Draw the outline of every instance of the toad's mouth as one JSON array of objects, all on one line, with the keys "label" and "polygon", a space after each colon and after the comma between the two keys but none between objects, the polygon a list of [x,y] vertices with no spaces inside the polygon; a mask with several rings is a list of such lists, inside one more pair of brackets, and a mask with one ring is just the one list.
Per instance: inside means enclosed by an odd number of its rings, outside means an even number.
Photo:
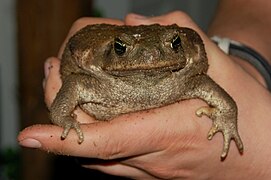
[{"label": "toad's mouth", "polygon": [[170,73],[177,72],[184,68],[186,66],[183,64],[179,64],[175,63],[175,64],[163,66],[156,65],[154,66],[145,66],[147,65],[135,66],[131,67],[123,66],[120,68],[112,68],[108,69],[106,68],[103,70],[109,74],[117,76],[126,76],[138,74],[150,74],[152,75],[164,73]]}]

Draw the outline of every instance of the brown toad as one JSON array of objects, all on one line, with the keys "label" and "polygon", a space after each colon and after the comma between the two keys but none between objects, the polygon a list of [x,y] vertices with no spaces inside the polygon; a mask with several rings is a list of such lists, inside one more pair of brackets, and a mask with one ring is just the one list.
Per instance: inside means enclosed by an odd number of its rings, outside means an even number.
[{"label": "brown toad", "polygon": [[176,25],[165,26],[157,25],[125,26],[120,26],[104,24],[86,26],[74,35],[67,44],[62,57],[61,66],[61,76],[63,84],[50,108],[50,117],[53,123],[63,127],[62,139],[66,138],[70,129],[75,129],[79,137],[79,143],[83,142],[83,134],[78,123],[75,119],[73,111],[78,106],[90,115],[99,120],[109,120],[121,114],[165,106],[183,100],[197,98],[204,100],[209,106],[199,108],[196,112],[197,116],[206,115],[213,120],[213,124],[208,134],[208,139],[212,139],[213,135],[217,132],[222,132],[224,137],[224,145],[221,157],[223,160],[227,155],[231,139],[235,140],[237,147],[241,153],[243,150],[243,145],[237,130],[237,106],[233,99],[218,85],[207,75],[208,63],[203,43],[199,35],[192,29],[180,27]]}]

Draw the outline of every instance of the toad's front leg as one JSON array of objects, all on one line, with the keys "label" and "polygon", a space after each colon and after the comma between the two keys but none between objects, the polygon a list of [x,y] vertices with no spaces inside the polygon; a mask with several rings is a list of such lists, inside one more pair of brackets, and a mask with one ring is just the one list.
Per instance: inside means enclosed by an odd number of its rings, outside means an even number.
[{"label": "toad's front leg", "polygon": [[72,75],[67,77],[63,80],[63,82],[62,86],[52,104],[50,108],[49,107],[50,113],[49,115],[52,122],[53,123],[60,126],[64,128],[63,132],[61,136],[61,139],[65,139],[71,129],[74,129],[78,135],[79,139],[78,138],[78,143],[82,143],[84,139],[83,133],[81,129],[74,113],[73,112],[78,104],[79,98],[79,93],[78,93],[80,86],[78,83],[77,78],[79,78]]},{"label": "toad's front leg", "polygon": [[222,132],[224,139],[224,143],[223,150],[221,156],[221,160],[225,159],[228,153],[230,145],[230,142],[233,138],[240,153],[244,152],[243,151],[243,144],[240,137],[238,133],[237,124],[237,116],[238,112],[236,103],[228,94],[207,75],[201,75],[192,80],[196,82],[191,84],[197,84],[197,87],[192,90],[190,95],[196,97],[194,98],[199,98],[205,101],[209,106],[199,108],[196,112],[196,115],[199,116],[205,115],[209,117],[213,121],[212,126],[208,134],[208,139],[211,140],[214,135],[218,132]]}]

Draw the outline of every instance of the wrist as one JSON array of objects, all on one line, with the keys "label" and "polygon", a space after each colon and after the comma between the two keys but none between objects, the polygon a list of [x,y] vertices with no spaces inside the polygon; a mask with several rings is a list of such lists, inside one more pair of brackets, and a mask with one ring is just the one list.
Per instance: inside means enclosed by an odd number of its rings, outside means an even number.
[{"label": "wrist", "polygon": [[232,40],[228,38],[221,38],[217,36],[213,36],[211,39],[216,43],[219,48],[227,54],[230,55],[231,59],[236,63],[249,75],[263,86],[268,89],[271,90],[271,67],[268,62],[263,56],[253,49],[239,42]]}]

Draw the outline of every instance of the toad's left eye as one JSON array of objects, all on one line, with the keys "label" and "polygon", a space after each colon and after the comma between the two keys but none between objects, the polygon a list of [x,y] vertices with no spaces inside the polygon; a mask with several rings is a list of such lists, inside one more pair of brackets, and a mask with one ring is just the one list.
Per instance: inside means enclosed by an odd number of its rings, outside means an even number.
[{"label": "toad's left eye", "polygon": [[126,51],[126,47],[125,43],[124,43],[118,38],[116,38],[114,44],[114,49],[117,55],[123,55]]},{"label": "toad's left eye", "polygon": [[181,48],[181,39],[179,35],[175,35],[177,36],[174,36],[173,40],[172,38],[171,47],[172,49],[177,52],[179,48],[180,46]]}]

